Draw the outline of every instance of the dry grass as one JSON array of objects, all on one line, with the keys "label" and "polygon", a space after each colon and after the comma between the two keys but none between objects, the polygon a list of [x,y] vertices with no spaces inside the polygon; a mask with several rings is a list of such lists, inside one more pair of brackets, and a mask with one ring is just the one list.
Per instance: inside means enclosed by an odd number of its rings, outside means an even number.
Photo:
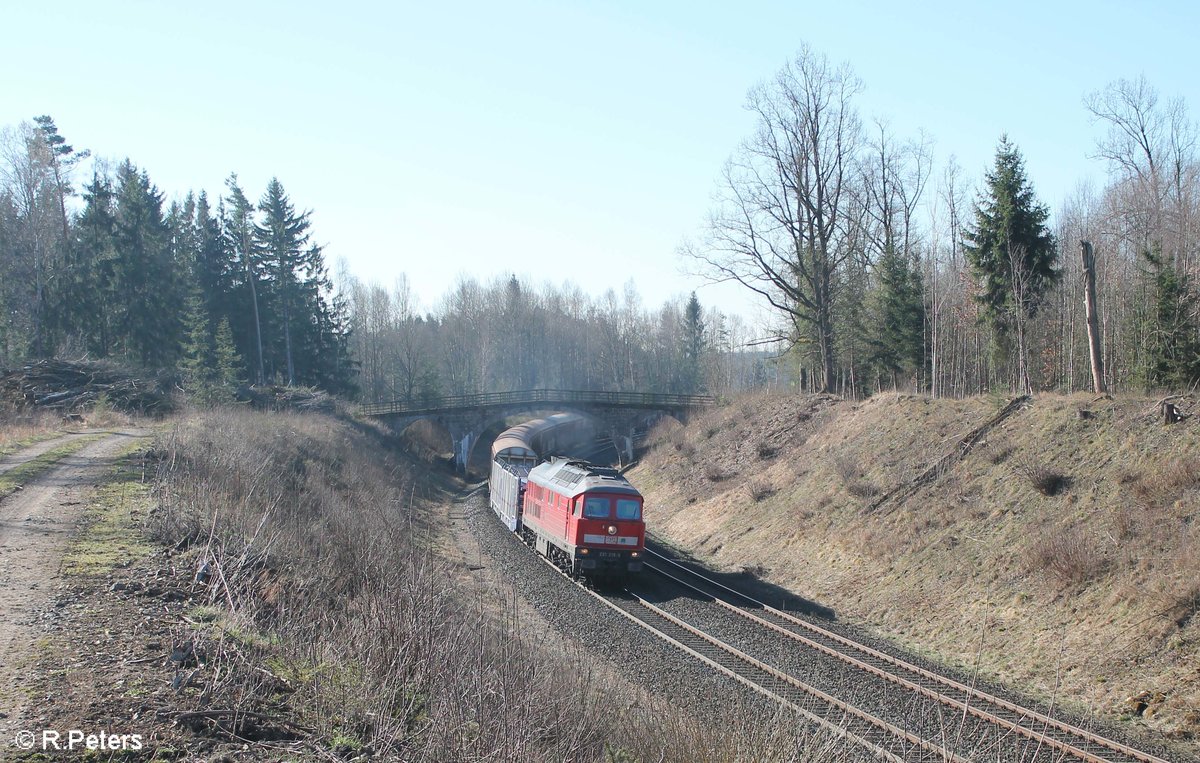
[{"label": "dry grass", "polygon": [[39,440],[43,440],[55,435],[63,424],[62,417],[55,413],[39,409],[20,411],[5,409],[0,412],[0,454],[6,454]]},{"label": "dry grass", "polygon": [[[532,659],[514,621],[498,627],[452,583],[452,574],[433,553],[418,507],[422,491],[410,464],[390,456],[372,437],[320,416],[213,412],[175,428],[160,444],[159,505],[150,526],[159,542],[189,550],[194,564],[209,566],[212,605],[221,609],[217,627],[204,625],[185,637],[207,653],[212,676],[203,693],[235,700],[244,708],[278,715],[281,690],[291,722],[313,730],[313,743],[330,749],[366,750],[415,761],[490,760],[495,749],[511,750],[514,759],[563,761],[603,747],[608,730],[596,720],[599,693],[586,676],[563,665]],[[544,725],[528,723],[529,717],[545,718]]]}]

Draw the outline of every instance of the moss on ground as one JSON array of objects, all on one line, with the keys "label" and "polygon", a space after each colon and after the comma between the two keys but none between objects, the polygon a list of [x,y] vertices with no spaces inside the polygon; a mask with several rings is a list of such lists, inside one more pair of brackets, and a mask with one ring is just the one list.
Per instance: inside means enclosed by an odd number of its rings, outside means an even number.
[{"label": "moss on ground", "polygon": [[143,480],[138,454],[144,443],[133,442],[118,455],[116,467],[98,488],[83,518],[81,529],[70,544],[62,562],[62,570],[65,575],[101,576],[152,553],[153,547],[142,532],[142,523],[147,512],[152,507],[151,485]]}]

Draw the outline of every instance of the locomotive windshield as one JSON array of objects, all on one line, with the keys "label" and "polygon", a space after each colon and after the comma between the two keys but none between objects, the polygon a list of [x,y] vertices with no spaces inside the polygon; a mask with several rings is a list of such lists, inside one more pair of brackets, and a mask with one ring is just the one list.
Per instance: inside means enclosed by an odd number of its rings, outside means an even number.
[{"label": "locomotive windshield", "polygon": [[633,499],[622,499],[618,498],[616,503],[617,519],[624,520],[636,520],[640,518],[640,502]]},{"label": "locomotive windshield", "polygon": [[603,519],[609,518],[611,507],[609,498],[605,497],[587,497],[585,501],[583,512],[583,516],[587,518]]}]

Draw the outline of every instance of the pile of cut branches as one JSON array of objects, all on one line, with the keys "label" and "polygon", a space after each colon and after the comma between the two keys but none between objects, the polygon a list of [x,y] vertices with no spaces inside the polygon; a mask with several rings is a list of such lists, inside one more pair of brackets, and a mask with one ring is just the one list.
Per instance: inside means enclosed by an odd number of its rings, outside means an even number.
[{"label": "pile of cut branches", "polygon": [[336,410],[336,403],[334,398],[324,391],[310,387],[291,387],[275,385],[253,386],[248,391],[250,405],[258,410],[279,411],[295,410],[293,411],[332,413]]},{"label": "pile of cut branches", "polygon": [[16,408],[45,408],[68,413],[81,411],[102,403],[114,409],[130,413],[155,414],[166,412],[172,408],[168,381],[162,378],[146,378],[111,364],[95,362],[77,362],[52,359],[32,362],[18,369],[4,372],[0,377],[0,398]]}]

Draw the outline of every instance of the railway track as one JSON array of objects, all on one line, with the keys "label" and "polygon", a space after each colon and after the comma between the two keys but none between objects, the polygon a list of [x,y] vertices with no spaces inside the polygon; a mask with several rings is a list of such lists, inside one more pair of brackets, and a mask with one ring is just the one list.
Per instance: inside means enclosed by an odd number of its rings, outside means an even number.
[{"label": "railway track", "polygon": [[674,647],[754,691],[793,710],[803,718],[837,737],[862,748],[877,759],[897,763],[971,763],[966,759],[951,753],[942,747],[861,710],[751,656],[685,622],[628,590],[615,593],[596,589],[585,581],[569,577],[566,571],[544,556],[536,554],[538,559],[566,576],[600,603]]},{"label": "railway track", "polygon": [[587,589],[601,601],[635,623],[717,671],[790,708],[806,719],[838,737],[858,745],[880,759],[898,763],[917,761],[921,763],[969,763],[965,759],[932,742],[863,711],[753,657],[683,621],[635,594],[606,595],[592,589]]},{"label": "railway track", "polygon": [[[917,666],[772,607],[705,577],[694,570],[648,548],[646,569],[713,601],[721,607],[794,642],[801,648],[810,649],[953,709],[957,715],[969,716],[1002,729],[1004,734],[1021,736],[1038,746],[1054,752],[1057,760],[1076,760],[1091,763],[1170,763],[1165,759],[1138,750]],[[902,757],[903,760],[934,760],[957,761],[963,759],[933,743],[908,739],[912,750],[941,757]],[[849,718],[867,714],[830,697]],[[711,643],[719,641],[680,621],[679,627]],[[879,731],[862,737],[873,745]],[[755,658],[739,653],[741,660],[756,662]],[[772,676],[781,672],[762,665]],[[642,608],[658,609],[643,600]],[[676,621],[669,613],[661,612],[663,617]],[[822,693],[811,687],[806,687],[807,692]],[[885,721],[875,719],[880,724],[891,726]]]}]

